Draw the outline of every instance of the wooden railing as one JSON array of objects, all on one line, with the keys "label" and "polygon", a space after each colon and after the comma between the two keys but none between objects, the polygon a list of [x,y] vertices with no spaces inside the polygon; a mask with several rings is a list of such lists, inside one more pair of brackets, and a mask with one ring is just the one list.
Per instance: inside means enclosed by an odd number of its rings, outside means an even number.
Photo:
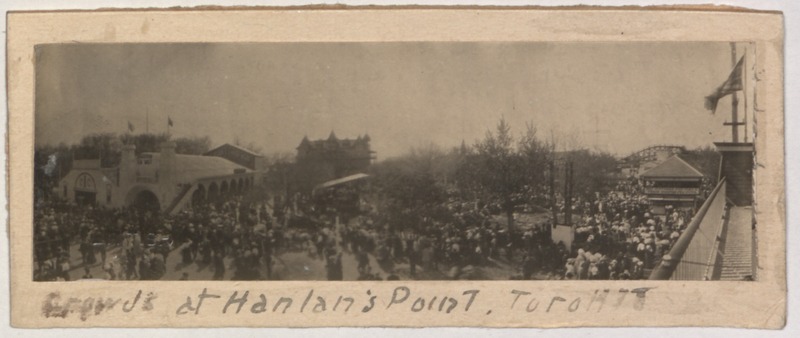
[{"label": "wooden railing", "polygon": [[718,261],[716,258],[717,254],[720,227],[724,221],[726,198],[726,182],[724,178],[718,184],[697,212],[685,231],[681,235],[667,255],[662,258],[661,262],[652,272],[649,279],[654,280],[666,280],[670,279],[681,280],[699,280],[710,279],[709,271],[714,271],[709,265],[716,265]]},{"label": "wooden railing", "polygon": [[191,183],[183,186],[179,192],[170,204],[165,210],[166,215],[167,214],[172,214],[176,207],[183,199],[187,197],[187,195],[192,188],[194,184],[195,183]]}]

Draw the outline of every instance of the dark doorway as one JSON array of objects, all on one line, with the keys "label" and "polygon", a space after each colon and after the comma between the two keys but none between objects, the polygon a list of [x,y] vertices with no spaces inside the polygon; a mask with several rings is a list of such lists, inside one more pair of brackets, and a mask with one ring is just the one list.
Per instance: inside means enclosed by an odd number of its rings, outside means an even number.
[{"label": "dark doorway", "polygon": [[193,206],[197,206],[201,205],[205,202],[206,198],[205,193],[205,189],[203,185],[199,185],[194,192],[192,198],[192,204]]},{"label": "dark doorway", "polygon": [[210,184],[206,197],[207,201],[212,203],[216,202],[219,197],[219,190],[218,186],[215,182]]},{"label": "dark doorway", "polygon": [[160,211],[160,204],[158,199],[156,195],[150,191],[146,190],[143,190],[136,195],[131,206],[136,209],[150,211]]},{"label": "dark doorway", "polygon": [[96,201],[96,192],[78,191],[76,189],[75,194],[75,200],[76,204],[83,206],[90,205],[94,205]]}]

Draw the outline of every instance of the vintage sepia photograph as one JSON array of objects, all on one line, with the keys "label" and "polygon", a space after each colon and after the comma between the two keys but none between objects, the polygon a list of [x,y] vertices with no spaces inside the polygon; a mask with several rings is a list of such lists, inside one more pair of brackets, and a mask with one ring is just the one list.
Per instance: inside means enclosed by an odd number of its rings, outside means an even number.
[{"label": "vintage sepia photograph", "polygon": [[781,13],[707,8],[614,10],[507,8],[313,8],[218,9],[18,12],[7,17],[9,242],[11,324],[23,328],[424,327],[725,327],[779,329],[787,324],[787,233],[784,134],[784,22]]},{"label": "vintage sepia photograph", "polygon": [[265,281],[494,280],[684,280],[758,281],[758,228],[754,211],[755,120],[758,88],[756,44],[747,42],[529,42],[305,42],[275,43],[59,43],[35,45],[35,77],[32,256],[34,281],[203,280]]}]

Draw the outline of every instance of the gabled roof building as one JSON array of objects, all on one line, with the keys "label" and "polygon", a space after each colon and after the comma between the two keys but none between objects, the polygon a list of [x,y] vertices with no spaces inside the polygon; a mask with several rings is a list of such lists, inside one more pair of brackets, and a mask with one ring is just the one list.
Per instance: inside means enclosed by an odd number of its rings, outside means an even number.
[{"label": "gabled roof building", "polygon": [[663,162],[641,174],[639,178],[643,181],[644,187],[644,191],[654,208],[656,212],[664,211],[666,206],[670,205],[676,208],[689,208],[694,207],[701,197],[701,191],[704,175],[698,170],[685,161],[678,155],[674,155]]}]

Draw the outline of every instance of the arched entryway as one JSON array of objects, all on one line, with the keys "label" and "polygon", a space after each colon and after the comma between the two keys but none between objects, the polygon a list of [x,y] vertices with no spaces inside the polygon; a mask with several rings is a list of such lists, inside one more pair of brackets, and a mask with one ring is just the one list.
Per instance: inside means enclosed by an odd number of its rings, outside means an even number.
[{"label": "arched entryway", "polygon": [[92,205],[96,203],[97,196],[97,192],[94,180],[90,174],[86,173],[81,173],[76,179],[74,185],[74,190],[75,200],[76,204],[81,205]]},{"label": "arched entryway", "polygon": [[132,208],[144,211],[151,211],[155,212],[161,210],[160,202],[156,194],[149,190],[144,188],[133,188],[128,194],[126,199],[127,205]]},{"label": "arched entryway", "polygon": [[209,186],[207,194],[207,200],[211,202],[213,202],[217,199],[218,199],[220,192],[219,193],[219,188],[216,182],[212,182]]},{"label": "arched entryway", "polygon": [[206,194],[205,187],[201,184],[199,184],[195,190],[192,196],[192,206],[201,205],[205,202],[206,198]]},{"label": "arched entryway", "polygon": [[225,196],[228,194],[229,190],[229,185],[227,181],[223,181],[220,186],[220,194],[221,196]]}]

